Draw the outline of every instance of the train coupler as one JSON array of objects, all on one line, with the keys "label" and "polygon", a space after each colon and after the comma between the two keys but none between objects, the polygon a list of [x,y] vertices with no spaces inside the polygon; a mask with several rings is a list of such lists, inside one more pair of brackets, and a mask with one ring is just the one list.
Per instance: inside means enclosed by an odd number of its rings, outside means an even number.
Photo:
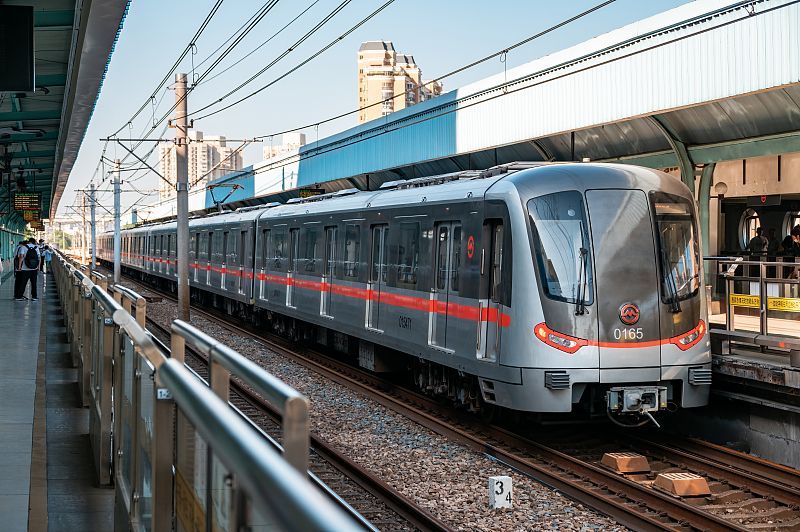
[{"label": "train coupler", "polygon": [[609,416],[613,419],[618,416],[643,417],[649,418],[656,426],[660,426],[655,420],[651,413],[667,407],[667,388],[663,386],[639,386],[635,387],[616,387],[608,390],[606,397]]}]

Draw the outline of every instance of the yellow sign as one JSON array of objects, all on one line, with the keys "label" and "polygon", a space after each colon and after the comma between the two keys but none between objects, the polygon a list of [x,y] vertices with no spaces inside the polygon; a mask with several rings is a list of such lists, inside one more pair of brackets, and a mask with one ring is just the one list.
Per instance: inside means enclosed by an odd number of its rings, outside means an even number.
[{"label": "yellow sign", "polygon": [[730,305],[733,306],[755,308],[760,308],[760,299],[758,295],[730,294]]},{"label": "yellow sign", "polygon": [[800,299],[792,298],[784,298],[770,297],[768,300],[768,310],[776,310],[794,312],[800,312]]},{"label": "yellow sign", "polygon": [[[774,310],[794,312],[800,312],[800,299],[792,298],[788,298],[768,297],[768,310]],[[730,294],[730,305],[733,306],[753,308],[760,308],[760,301],[759,296],[755,295],[734,294]]]},{"label": "yellow sign", "polygon": [[205,509],[201,502],[182,474],[180,470],[176,468],[175,498],[176,514],[184,530],[188,531],[205,530]]}]

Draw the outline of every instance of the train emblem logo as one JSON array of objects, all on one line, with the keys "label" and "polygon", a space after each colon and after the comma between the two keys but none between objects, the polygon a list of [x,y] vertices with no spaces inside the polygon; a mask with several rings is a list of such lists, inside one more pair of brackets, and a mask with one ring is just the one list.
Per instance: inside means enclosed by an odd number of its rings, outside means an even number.
[{"label": "train emblem logo", "polygon": [[621,306],[619,312],[620,321],[626,325],[631,325],[635,324],[638,320],[640,316],[640,312],[637,306],[631,303],[626,303]]},{"label": "train emblem logo", "polygon": [[468,256],[471,259],[473,257],[474,251],[474,240],[472,236],[470,236],[468,240],[467,246],[467,250]]}]

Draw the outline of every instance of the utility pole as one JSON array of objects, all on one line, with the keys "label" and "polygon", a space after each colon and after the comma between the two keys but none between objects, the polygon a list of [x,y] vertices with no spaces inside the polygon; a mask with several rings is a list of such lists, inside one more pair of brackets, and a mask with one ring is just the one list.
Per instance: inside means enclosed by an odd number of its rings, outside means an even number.
[{"label": "utility pole", "polygon": [[114,285],[120,282],[121,258],[121,239],[120,216],[120,160],[115,158],[113,171],[114,185]]},{"label": "utility pole", "polygon": [[95,270],[96,258],[96,215],[95,210],[96,204],[94,183],[90,183],[90,198],[91,220],[91,270]]},{"label": "utility pole", "polygon": [[175,74],[175,94],[176,110],[175,121],[176,131],[175,148],[176,152],[177,224],[177,262],[178,284],[178,319],[188,322],[190,321],[190,306],[189,267],[188,261],[189,255],[188,198],[188,139],[186,74]]},{"label": "utility pole", "polygon": [[84,264],[86,263],[86,259],[87,253],[86,244],[87,240],[86,235],[86,200],[85,193],[81,194],[82,200],[82,206],[81,210],[82,222],[82,231],[81,254],[81,263]]}]

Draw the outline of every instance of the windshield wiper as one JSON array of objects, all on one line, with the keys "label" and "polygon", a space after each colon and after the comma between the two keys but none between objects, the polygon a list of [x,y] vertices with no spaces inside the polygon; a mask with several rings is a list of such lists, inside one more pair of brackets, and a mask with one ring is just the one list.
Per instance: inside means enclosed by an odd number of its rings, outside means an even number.
[{"label": "windshield wiper", "polygon": [[[588,282],[587,267],[587,263],[588,249],[583,247],[580,248],[581,260],[581,271],[579,274],[579,291],[578,298],[576,302],[576,306],[575,315],[582,315],[586,312],[585,303],[585,286]],[[582,239],[583,235],[582,223],[579,222],[579,226]]]},{"label": "windshield wiper", "polygon": [[662,263],[663,271],[662,280],[670,298],[670,308],[671,312],[676,313],[682,312],[682,310],[678,294],[678,290],[672,275],[667,275],[670,265],[668,261],[667,254],[662,241],[661,246]]}]

